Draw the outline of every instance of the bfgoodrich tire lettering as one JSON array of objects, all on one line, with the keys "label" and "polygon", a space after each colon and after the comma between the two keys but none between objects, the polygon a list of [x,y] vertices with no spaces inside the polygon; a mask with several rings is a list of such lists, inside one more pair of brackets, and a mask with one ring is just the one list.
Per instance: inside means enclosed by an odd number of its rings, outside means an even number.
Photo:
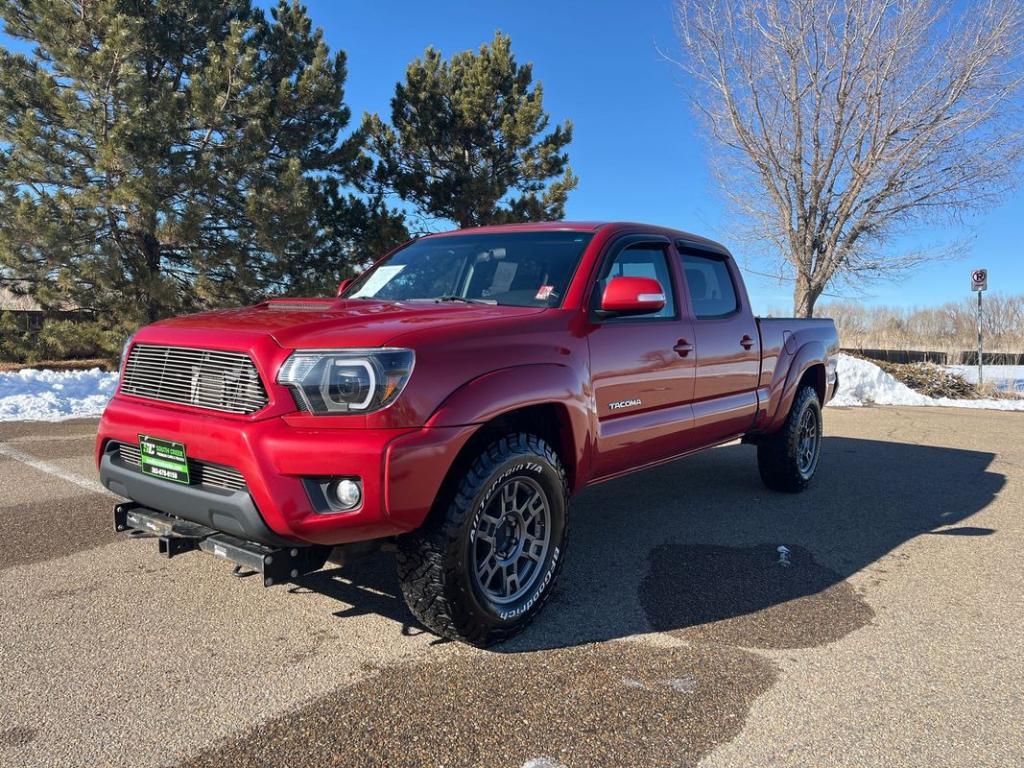
[{"label": "bfgoodrich tire lettering", "polygon": [[[517,432],[495,440],[480,453],[454,485],[454,492],[441,502],[425,526],[400,540],[397,562],[403,594],[411,611],[428,629],[440,635],[484,647],[520,632],[544,606],[564,560],[568,521],[566,474],[557,454],[545,441],[533,435]],[[510,565],[499,573],[493,570],[502,563],[518,563],[520,577],[509,579]]]}]

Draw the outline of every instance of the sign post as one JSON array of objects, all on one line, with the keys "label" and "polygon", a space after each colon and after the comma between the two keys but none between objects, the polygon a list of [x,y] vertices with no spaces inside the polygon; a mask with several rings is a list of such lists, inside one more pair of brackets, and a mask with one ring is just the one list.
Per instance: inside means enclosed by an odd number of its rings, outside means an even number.
[{"label": "sign post", "polygon": [[977,311],[978,345],[978,389],[982,389],[983,381],[983,293],[987,288],[987,269],[974,269],[971,275],[971,290],[977,293],[978,300]]}]

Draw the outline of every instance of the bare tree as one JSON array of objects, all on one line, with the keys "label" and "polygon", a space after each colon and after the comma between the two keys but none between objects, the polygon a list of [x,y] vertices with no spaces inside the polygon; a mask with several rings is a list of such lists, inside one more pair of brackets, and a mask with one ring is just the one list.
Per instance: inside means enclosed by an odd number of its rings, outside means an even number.
[{"label": "bare tree", "polygon": [[757,239],[783,258],[783,270],[795,280],[794,309],[799,316],[811,316],[818,297],[836,281],[888,275],[939,255],[942,251],[892,252],[892,240],[909,229],[938,220],[960,220],[965,214],[998,198],[1013,186],[1024,147],[1021,99],[1024,82],[1024,4],[1017,0],[793,0],[676,0],[677,26],[683,49],[682,65],[691,78],[693,102],[712,139],[713,168],[728,197]]}]

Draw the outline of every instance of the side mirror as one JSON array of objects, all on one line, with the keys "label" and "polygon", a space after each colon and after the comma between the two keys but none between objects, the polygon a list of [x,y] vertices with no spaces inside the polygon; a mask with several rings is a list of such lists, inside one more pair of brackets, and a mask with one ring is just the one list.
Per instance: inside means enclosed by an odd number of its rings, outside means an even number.
[{"label": "side mirror", "polygon": [[349,285],[353,282],[355,278],[346,278],[340,282],[337,291],[336,296],[341,296],[341,295]]},{"label": "side mirror", "polygon": [[639,315],[655,313],[663,309],[666,303],[666,298],[663,288],[657,280],[644,277],[615,277],[610,280],[605,288],[600,305],[601,313],[607,315]]}]

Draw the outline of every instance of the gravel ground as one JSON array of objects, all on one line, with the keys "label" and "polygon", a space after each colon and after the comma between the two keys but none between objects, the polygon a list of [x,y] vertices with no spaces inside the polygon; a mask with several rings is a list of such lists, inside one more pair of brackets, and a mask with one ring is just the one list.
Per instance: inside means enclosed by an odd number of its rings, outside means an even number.
[{"label": "gravel ground", "polygon": [[[0,766],[447,766],[585,768],[601,766],[1003,766],[1024,764],[1020,725],[1024,712],[1024,524],[1024,414],[864,407],[826,411],[827,434],[819,477],[800,497],[771,494],[758,481],[752,448],[732,445],[590,489],[574,500],[572,542],[563,578],[545,612],[525,635],[487,652],[438,641],[415,625],[405,610],[388,556],[378,555],[306,578],[298,585],[264,589],[251,579],[232,579],[226,563],[197,553],[163,561],[151,541],[117,538],[109,531],[112,497],[75,483],[91,479],[92,421],[0,426],[0,584]],[[789,567],[779,565],[779,545],[787,546]]]}]

